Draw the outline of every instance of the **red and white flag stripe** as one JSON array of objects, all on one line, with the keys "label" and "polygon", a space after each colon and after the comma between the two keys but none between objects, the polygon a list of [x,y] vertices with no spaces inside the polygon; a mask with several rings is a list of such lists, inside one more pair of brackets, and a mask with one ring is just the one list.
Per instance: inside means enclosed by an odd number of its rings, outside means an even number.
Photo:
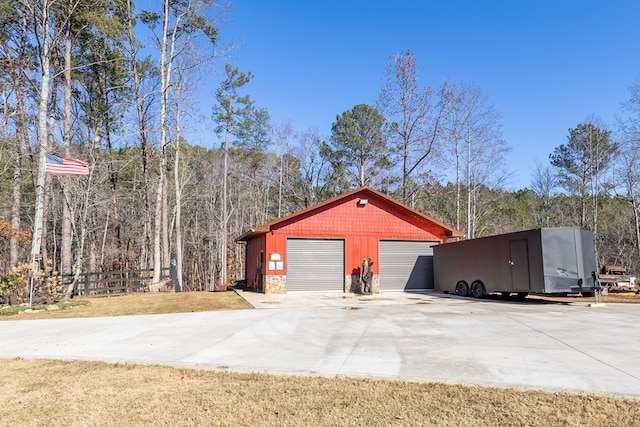
[{"label": "red and white flag stripe", "polygon": [[47,153],[45,153],[45,173],[52,175],[77,176],[85,176],[89,175],[89,170],[88,165],[86,162],[76,159],[67,157],[63,158]]}]

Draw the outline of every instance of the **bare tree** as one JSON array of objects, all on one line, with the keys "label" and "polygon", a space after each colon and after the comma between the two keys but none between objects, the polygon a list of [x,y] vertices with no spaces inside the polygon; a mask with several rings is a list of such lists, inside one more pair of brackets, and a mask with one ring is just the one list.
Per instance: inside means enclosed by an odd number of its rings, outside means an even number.
[{"label": "bare tree", "polygon": [[445,103],[433,101],[433,88],[428,86],[420,88],[418,84],[418,69],[413,53],[405,51],[391,57],[386,67],[384,84],[378,100],[378,107],[389,123],[402,164],[402,184],[401,193],[403,202],[408,202],[416,188],[410,188],[411,178],[423,168],[426,162],[434,153],[440,130],[440,123]]},{"label": "bare tree", "polygon": [[183,117],[188,113],[191,104],[190,101],[193,97],[195,90],[195,84],[197,79],[193,76],[192,69],[189,65],[192,58],[182,58],[183,61],[178,62],[174,72],[176,76],[172,98],[173,114],[174,161],[173,171],[174,175],[175,207],[174,213],[175,219],[175,226],[171,228],[175,230],[175,257],[178,280],[178,284],[181,290],[183,289],[183,265],[184,259],[183,226],[182,215],[184,187],[193,174],[183,167],[183,163],[181,158],[183,141],[182,130],[184,123]]},{"label": "bare tree", "polygon": [[[71,152],[72,110],[72,70],[73,66],[72,61],[72,16],[75,12],[77,7],[77,2],[73,1],[68,1],[66,10],[64,10],[63,28],[61,28],[62,37],[63,67],[63,88],[64,92],[63,107],[63,144],[66,156],[70,156]],[[70,198],[67,186],[63,186],[63,205],[61,239],[61,253],[60,270],[62,274],[70,274],[72,263],[72,226],[71,215],[69,205],[65,201]]]},{"label": "bare tree", "polygon": [[31,253],[33,264],[42,252],[42,241],[44,222],[45,172],[44,166],[49,134],[48,122],[49,108],[49,102],[51,93],[50,86],[52,78],[52,71],[51,64],[54,47],[59,35],[54,32],[55,26],[52,21],[54,21],[54,6],[58,3],[54,0],[41,0],[37,1],[21,0],[26,10],[31,16],[34,27],[33,31],[37,42],[37,55],[40,71],[40,80],[38,110],[38,129],[37,133],[38,149],[38,168],[36,184],[36,198],[34,222],[34,229]]},{"label": "bare tree", "polygon": [[[25,99],[29,91],[26,77],[32,70],[32,65],[29,60],[28,26],[29,22],[24,4],[16,3],[11,14],[4,15],[4,25],[0,39],[0,55],[4,62],[7,81],[3,86],[7,95],[3,100],[4,110],[4,122],[8,123],[13,117],[14,127],[13,148],[13,171],[11,217],[10,223],[13,230],[20,230],[21,226],[22,187],[24,172],[24,165],[23,154],[28,151],[29,143],[29,134]],[[14,234],[10,239],[9,267],[12,268],[18,265],[21,240]],[[7,91],[9,87],[15,96],[15,105],[11,107]]]},{"label": "bare tree", "polygon": [[548,227],[553,225],[552,219],[550,217],[550,212],[557,185],[556,177],[553,171],[548,165],[544,165],[540,162],[536,160],[536,164],[532,174],[531,189],[534,193],[539,201],[540,206],[536,223],[541,226]]},{"label": "bare tree", "polygon": [[640,255],[640,170],[637,168],[640,161],[640,149],[637,142],[625,146],[621,155],[622,165],[622,174],[620,177],[624,192],[623,198],[631,206],[633,214],[634,233],[636,244],[635,250],[636,254]]},{"label": "bare tree", "polygon": [[620,137],[622,141],[621,148],[621,152],[622,174],[617,177],[619,182],[622,186],[624,192],[621,197],[631,205],[633,212],[633,217],[636,257],[640,259],[640,169],[638,165],[640,164],[640,80],[636,80],[629,88],[629,98],[621,105],[621,114],[618,118],[618,129]]},{"label": "bare tree", "polygon": [[[141,14],[142,21],[152,30],[160,57],[160,140],[159,144],[160,162],[156,198],[156,205],[154,219],[154,274],[153,281],[157,284],[160,280],[160,273],[163,262],[169,263],[168,214],[166,180],[167,158],[167,147],[170,142],[168,136],[169,132],[167,111],[172,81],[172,73],[177,59],[184,54],[186,46],[183,39],[192,37],[199,33],[203,34],[213,46],[217,40],[217,29],[200,13],[211,6],[211,2],[204,0],[191,0],[184,2],[173,2],[169,0],[164,0],[162,14],[146,11]],[[199,60],[203,61],[213,58],[213,48],[210,54]],[[160,20],[161,26],[158,32],[154,31]]]},{"label": "bare tree", "polygon": [[297,161],[298,165],[297,167],[298,173],[297,179],[291,183],[294,202],[297,209],[306,208],[323,200],[335,195],[333,183],[333,169],[330,161],[328,157],[322,155],[323,138],[319,134],[317,129],[309,129],[296,135],[297,144],[292,153]]},{"label": "bare tree", "polygon": [[251,73],[245,73],[228,63],[225,67],[226,77],[221,83],[216,92],[217,103],[213,108],[213,119],[216,124],[216,133],[223,138],[222,150],[223,154],[222,167],[221,215],[219,224],[220,254],[220,274],[219,287],[225,287],[228,283],[227,276],[228,222],[229,218],[228,201],[229,146],[235,141],[245,146],[256,146],[250,142],[257,136],[259,140],[266,131],[266,123],[264,119],[268,117],[265,111],[255,108],[254,102],[249,95],[241,95],[240,91],[253,77]]},{"label": "bare tree", "polygon": [[466,237],[471,238],[477,236],[481,231],[480,219],[491,211],[489,200],[482,200],[482,193],[489,189],[500,188],[507,173],[505,168],[506,154],[509,150],[502,138],[499,121],[500,115],[482,92],[472,84],[456,80],[447,80],[440,89],[440,98],[444,108],[440,122],[440,137],[447,146],[449,155],[454,157],[455,169],[456,203],[456,227],[461,228],[461,213],[463,190],[466,191]]},{"label": "bare tree", "polygon": [[142,180],[143,187],[142,191],[143,207],[143,230],[140,243],[141,252],[140,261],[140,268],[145,268],[149,267],[149,250],[151,243],[151,203],[149,191],[149,184],[150,180],[149,173],[149,132],[150,134],[148,113],[149,94],[143,93],[142,82],[145,74],[145,70],[140,70],[140,65],[138,59],[138,42],[134,35],[133,5],[131,0],[126,0],[126,14],[128,18],[125,22],[125,27],[127,43],[126,54],[129,59],[129,68],[131,72],[132,80],[132,90],[135,103],[135,107],[137,123],[137,130],[136,134],[139,141],[141,162]]},{"label": "bare tree", "polygon": [[467,127],[470,122],[470,116],[472,113],[475,93],[470,94],[469,90],[471,86],[459,81],[453,80],[447,80],[443,85],[441,89],[441,98],[446,99],[447,107],[442,119],[442,140],[449,147],[448,151],[453,155],[455,164],[455,180],[456,194],[455,201],[456,223],[456,228],[460,230],[461,226],[462,190],[463,190],[462,173],[462,168],[466,151],[463,136]]},{"label": "bare tree", "polygon": [[272,138],[278,150],[278,156],[280,160],[278,190],[278,217],[282,217],[283,193],[283,184],[285,176],[285,154],[290,150],[290,141],[293,131],[290,121],[286,123],[271,125]]}]

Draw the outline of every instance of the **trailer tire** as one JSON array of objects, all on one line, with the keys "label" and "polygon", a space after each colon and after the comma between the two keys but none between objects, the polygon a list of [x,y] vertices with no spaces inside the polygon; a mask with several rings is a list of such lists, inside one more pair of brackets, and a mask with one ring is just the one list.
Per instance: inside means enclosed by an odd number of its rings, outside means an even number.
[{"label": "trailer tire", "polygon": [[476,298],[481,298],[485,296],[486,296],[486,291],[485,287],[482,282],[478,281],[474,281],[471,287],[471,291],[472,295]]},{"label": "trailer tire", "polygon": [[469,289],[467,284],[463,281],[459,281],[456,285],[455,292],[457,295],[465,297],[469,295]]}]

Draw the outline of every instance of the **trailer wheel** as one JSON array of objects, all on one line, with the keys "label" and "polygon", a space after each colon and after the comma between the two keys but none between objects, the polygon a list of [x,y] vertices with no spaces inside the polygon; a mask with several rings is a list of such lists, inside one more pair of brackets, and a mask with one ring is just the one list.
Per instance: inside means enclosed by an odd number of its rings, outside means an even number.
[{"label": "trailer wheel", "polygon": [[469,290],[468,285],[463,281],[461,281],[457,283],[455,290],[455,292],[457,295],[465,297],[469,295]]},{"label": "trailer wheel", "polygon": [[478,281],[474,281],[471,287],[471,291],[472,295],[476,298],[481,298],[485,296],[486,294],[486,290],[482,282]]}]

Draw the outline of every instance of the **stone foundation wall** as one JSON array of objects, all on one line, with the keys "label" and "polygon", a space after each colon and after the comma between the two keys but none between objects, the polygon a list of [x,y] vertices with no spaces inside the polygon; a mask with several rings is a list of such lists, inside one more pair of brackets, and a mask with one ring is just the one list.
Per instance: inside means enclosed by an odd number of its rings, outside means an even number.
[{"label": "stone foundation wall", "polygon": [[380,275],[373,275],[372,282],[372,293],[376,294],[380,293],[379,276]]},{"label": "stone foundation wall", "polygon": [[263,289],[265,294],[282,294],[286,293],[286,275],[263,275]]},{"label": "stone foundation wall", "polygon": [[[286,275],[263,275],[263,292],[266,294],[284,294],[287,292],[286,285]],[[361,291],[360,275],[345,275],[345,292],[350,293],[360,293]],[[373,275],[372,282],[372,293],[379,293],[379,275]]]}]

